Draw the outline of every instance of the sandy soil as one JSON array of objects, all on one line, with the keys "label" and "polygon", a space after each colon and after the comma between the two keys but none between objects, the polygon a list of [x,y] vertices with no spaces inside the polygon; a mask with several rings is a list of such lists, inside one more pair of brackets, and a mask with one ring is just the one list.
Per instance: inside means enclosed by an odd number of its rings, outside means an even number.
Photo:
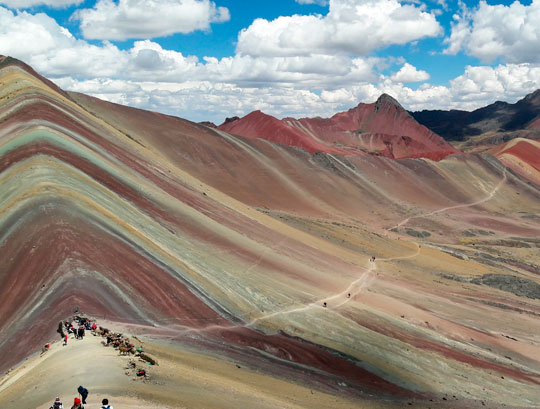
[{"label": "sandy soil", "polygon": [[[84,385],[90,392],[86,409],[100,408],[101,399],[107,397],[114,408],[237,408],[241,407],[276,408],[344,408],[359,407],[358,403],[345,400],[242,368],[237,368],[236,363],[196,353],[162,343],[153,345],[151,349],[159,359],[159,366],[146,366],[140,361],[137,365],[148,369],[151,379],[146,381],[125,375],[125,367],[130,357],[120,357],[117,351],[103,346],[99,337],[88,336],[83,340],[70,339],[67,346],[63,347],[60,342],[51,344],[51,350],[42,356],[33,356],[0,380],[0,407],[4,409],[27,408],[48,409],[56,396],[60,396],[65,405],[72,404],[78,385]],[[370,407],[386,407],[375,405]]]}]

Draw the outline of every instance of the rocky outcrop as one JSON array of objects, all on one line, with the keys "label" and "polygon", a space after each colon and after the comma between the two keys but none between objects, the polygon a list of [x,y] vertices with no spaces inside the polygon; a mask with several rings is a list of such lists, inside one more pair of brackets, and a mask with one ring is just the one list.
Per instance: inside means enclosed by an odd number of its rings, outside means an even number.
[{"label": "rocky outcrop", "polygon": [[470,283],[484,285],[504,291],[512,293],[519,296],[535,299],[540,299],[540,284],[528,279],[509,275],[499,274],[486,274],[481,277],[472,279]]}]

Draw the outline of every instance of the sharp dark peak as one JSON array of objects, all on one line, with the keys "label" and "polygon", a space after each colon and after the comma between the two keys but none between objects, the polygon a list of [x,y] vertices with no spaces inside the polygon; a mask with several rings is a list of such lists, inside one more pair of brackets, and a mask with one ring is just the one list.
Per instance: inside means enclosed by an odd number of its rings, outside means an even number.
[{"label": "sharp dark peak", "polygon": [[231,117],[227,117],[224,122],[219,126],[227,124],[231,122],[234,122],[240,119],[238,116],[235,116]]},{"label": "sharp dark peak", "polygon": [[402,110],[404,110],[404,109],[396,99],[389,95],[385,93],[383,93],[377,100],[375,104],[376,110],[378,110],[384,107],[384,106],[393,105],[397,107]]}]

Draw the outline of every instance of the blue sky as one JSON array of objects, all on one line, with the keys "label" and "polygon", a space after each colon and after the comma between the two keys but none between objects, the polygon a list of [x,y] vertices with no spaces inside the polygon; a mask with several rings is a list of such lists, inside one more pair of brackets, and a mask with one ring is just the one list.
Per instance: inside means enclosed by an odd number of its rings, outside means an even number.
[{"label": "blue sky", "polygon": [[498,100],[514,101],[540,87],[540,0],[519,2],[431,0],[427,1],[369,0],[254,0],[249,2],[237,0],[9,0],[0,1],[0,53],[20,58],[66,89],[83,92],[116,102],[176,115],[196,121],[209,120],[220,122],[227,116],[240,115],[259,109],[279,117],[329,115],[362,102],[373,102],[381,92],[390,93],[410,110],[441,108],[473,109]]}]

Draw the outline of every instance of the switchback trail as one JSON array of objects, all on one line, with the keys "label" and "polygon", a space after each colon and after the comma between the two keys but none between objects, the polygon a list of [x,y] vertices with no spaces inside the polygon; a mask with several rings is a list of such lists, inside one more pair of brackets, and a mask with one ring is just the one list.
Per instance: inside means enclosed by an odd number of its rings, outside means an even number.
[{"label": "switchback trail", "polygon": [[475,206],[486,202],[492,199],[497,192],[500,188],[507,180],[507,171],[504,167],[503,173],[503,177],[491,192],[485,197],[479,200],[469,203],[450,206],[446,207],[430,212],[408,217],[402,221],[391,228],[390,230],[398,228],[408,223],[411,219],[426,217],[441,213],[450,210]]}]

